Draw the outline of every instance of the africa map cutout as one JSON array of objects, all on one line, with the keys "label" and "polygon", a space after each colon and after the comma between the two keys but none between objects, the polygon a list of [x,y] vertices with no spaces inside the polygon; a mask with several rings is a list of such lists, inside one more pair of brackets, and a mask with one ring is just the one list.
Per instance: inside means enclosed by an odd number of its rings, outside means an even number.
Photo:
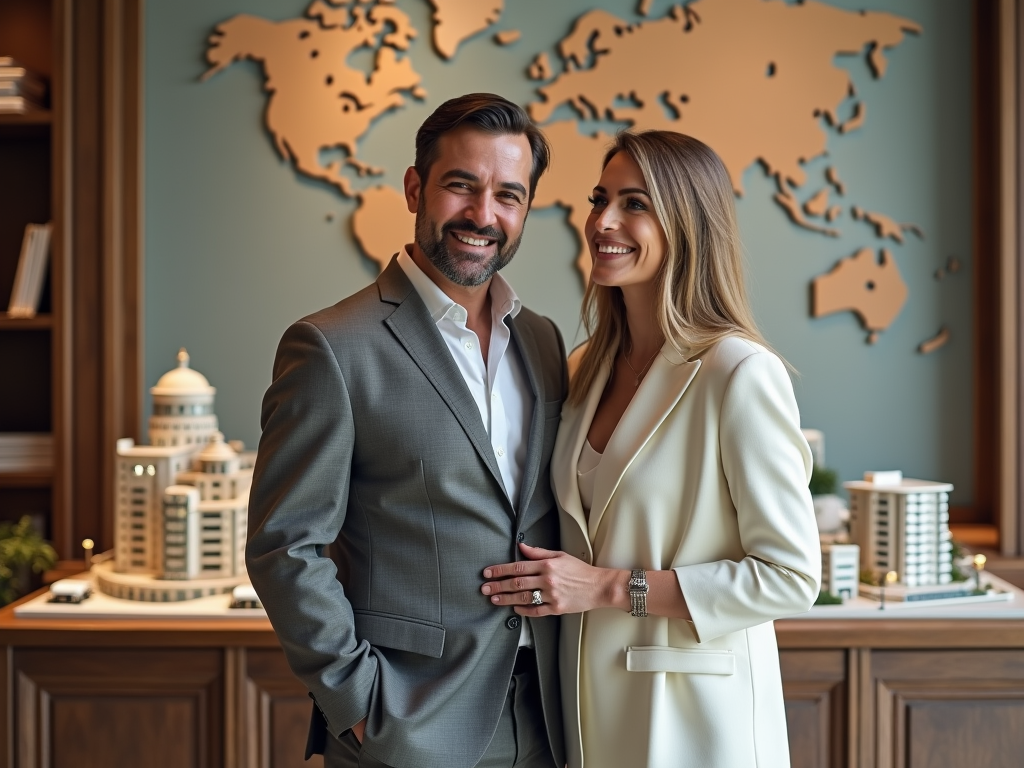
[{"label": "africa map cutout", "polygon": [[[583,13],[557,47],[560,66],[540,51],[524,76],[540,82],[537,101],[524,105],[549,137],[555,161],[538,186],[534,208],[561,207],[577,236],[576,265],[584,283],[589,279],[590,259],[583,235],[589,189],[581,180],[598,169],[611,135],[581,133],[577,120],[551,120],[559,106],[568,105],[580,120],[609,119],[640,129],[671,129],[692,135],[711,145],[725,161],[736,195],[743,195],[742,173],[759,162],[775,183],[774,201],[794,224],[825,237],[839,236],[835,225],[845,208],[841,203],[845,190],[837,169],[829,167],[822,179],[809,178],[803,164],[825,153],[830,136],[849,134],[869,120],[864,103],[858,100],[845,123],[838,118],[840,105],[856,93],[848,72],[834,63],[837,54],[864,55],[875,79],[886,75],[886,51],[922,29],[916,22],[884,12],[851,12],[811,0],[795,5],[776,0],[699,0],[673,7],[664,17],[630,23],[602,9]],[[327,183],[357,203],[351,226],[363,252],[382,268],[402,245],[412,239],[413,221],[401,189],[371,183],[357,190],[342,170],[349,165],[359,178],[383,173],[358,158],[358,144],[378,119],[428,94],[406,51],[418,34],[407,14],[389,0],[313,0],[302,18],[276,22],[241,13],[218,25],[208,41],[206,80],[242,58],[261,63],[268,101],[264,119],[277,151],[301,174]],[[860,318],[871,342],[896,319],[907,299],[907,287],[890,252],[863,247],[812,282],[813,316],[851,310]],[[499,21],[506,0],[425,0],[433,9],[432,47],[439,56],[451,61],[464,41],[491,29]],[[923,238],[920,228],[852,205],[851,219],[873,225],[876,237],[901,243],[907,230]],[[373,68],[368,72],[349,66],[348,55],[364,49],[373,52]],[[519,41],[518,30],[504,30],[491,37],[497,46]],[[342,150],[345,161],[321,162],[323,150]],[[926,343],[917,349],[924,354],[942,346]],[[647,15],[650,4],[641,2],[640,14]]]}]

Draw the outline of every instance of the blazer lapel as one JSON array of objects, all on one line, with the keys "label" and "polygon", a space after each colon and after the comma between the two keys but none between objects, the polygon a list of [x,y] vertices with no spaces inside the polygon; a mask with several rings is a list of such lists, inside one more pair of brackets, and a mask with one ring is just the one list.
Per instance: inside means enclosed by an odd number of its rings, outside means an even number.
[{"label": "blazer lapel", "polygon": [[624,474],[634,459],[678,402],[698,371],[701,361],[686,362],[666,343],[615,428],[603,455],[595,485],[593,503],[588,522],[589,539],[594,541],[601,520]]},{"label": "blazer lapel", "polygon": [[610,364],[605,364],[598,373],[583,403],[578,406],[565,406],[552,457],[551,467],[552,481],[556,497],[561,507],[577,524],[588,541],[587,521],[580,497],[577,470],[578,459],[598,405],[610,375]]},{"label": "blazer lapel", "polygon": [[539,476],[544,440],[544,403],[546,399],[540,379],[541,362],[539,352],[531,330],[524,324],[521,330],[513,317],[509,319],[509,325],[512,338],[517,347],[527,373],[534,400],[522,481],[519,497],[519,511],[527,510]]},{"label": "blazer lapel", "polygon": [[[447,405],[464,430],[471,443],[504,493],[504,487],[488,436],[478,409],[460,372],[425,306],[399,265],[393,259],[378,278],[377,282],[382,301],[397,305],[395,311],[384,321]],[[509,502],[505,510],[514,517],[514,511]]]}]

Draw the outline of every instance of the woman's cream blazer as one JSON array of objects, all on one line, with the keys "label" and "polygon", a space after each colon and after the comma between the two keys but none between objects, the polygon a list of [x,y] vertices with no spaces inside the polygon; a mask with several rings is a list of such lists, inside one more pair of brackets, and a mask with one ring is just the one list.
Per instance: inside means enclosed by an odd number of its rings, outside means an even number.
[{"label": "woman's cream blazer", "polygon": [[565,405],[550,469],[560,509],[563,550],[599,567],[675,571],[693,621],[659,617],[635,618],[616,608],[563,616],[560,659],[569,768],[781,768],[790,764],[774,619],[807,611],[819,591],[821,557],[808,484],[812,458],[802,434],[790,377],[780,359],[765,348],[740,338],[726,338],[697,360],[684,361],[666,343],[618,424],[604,452],[598,471],[589,521],[582,510],[576,472],[578,457],[609,374],[607,365],[580,406]]}]

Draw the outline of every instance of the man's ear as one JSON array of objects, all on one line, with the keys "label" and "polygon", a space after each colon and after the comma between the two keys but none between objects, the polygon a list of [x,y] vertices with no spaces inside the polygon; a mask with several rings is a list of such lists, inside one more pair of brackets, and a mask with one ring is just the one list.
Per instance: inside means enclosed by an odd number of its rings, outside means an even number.
[{"label": "man's ear", "polygon": [[415,167],[409,167],[405,173],[404,180],[404,187],[405,195],[409,212],[414,214],[418,211],[420,196],[422,192],[422,184],[418,173]]}]

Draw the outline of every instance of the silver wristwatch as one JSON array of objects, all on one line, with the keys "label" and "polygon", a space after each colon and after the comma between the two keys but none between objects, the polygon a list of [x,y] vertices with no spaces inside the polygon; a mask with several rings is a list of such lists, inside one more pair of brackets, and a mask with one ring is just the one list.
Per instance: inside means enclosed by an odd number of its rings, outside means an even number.
[{"label": "silver wristwatch", "polygon": [[646,573],[644,569],[632,569],[628,585],[631,607],[631,615],[635,617],[647,617],[647,607],[646,603],[649,587],[646,577]]}]

